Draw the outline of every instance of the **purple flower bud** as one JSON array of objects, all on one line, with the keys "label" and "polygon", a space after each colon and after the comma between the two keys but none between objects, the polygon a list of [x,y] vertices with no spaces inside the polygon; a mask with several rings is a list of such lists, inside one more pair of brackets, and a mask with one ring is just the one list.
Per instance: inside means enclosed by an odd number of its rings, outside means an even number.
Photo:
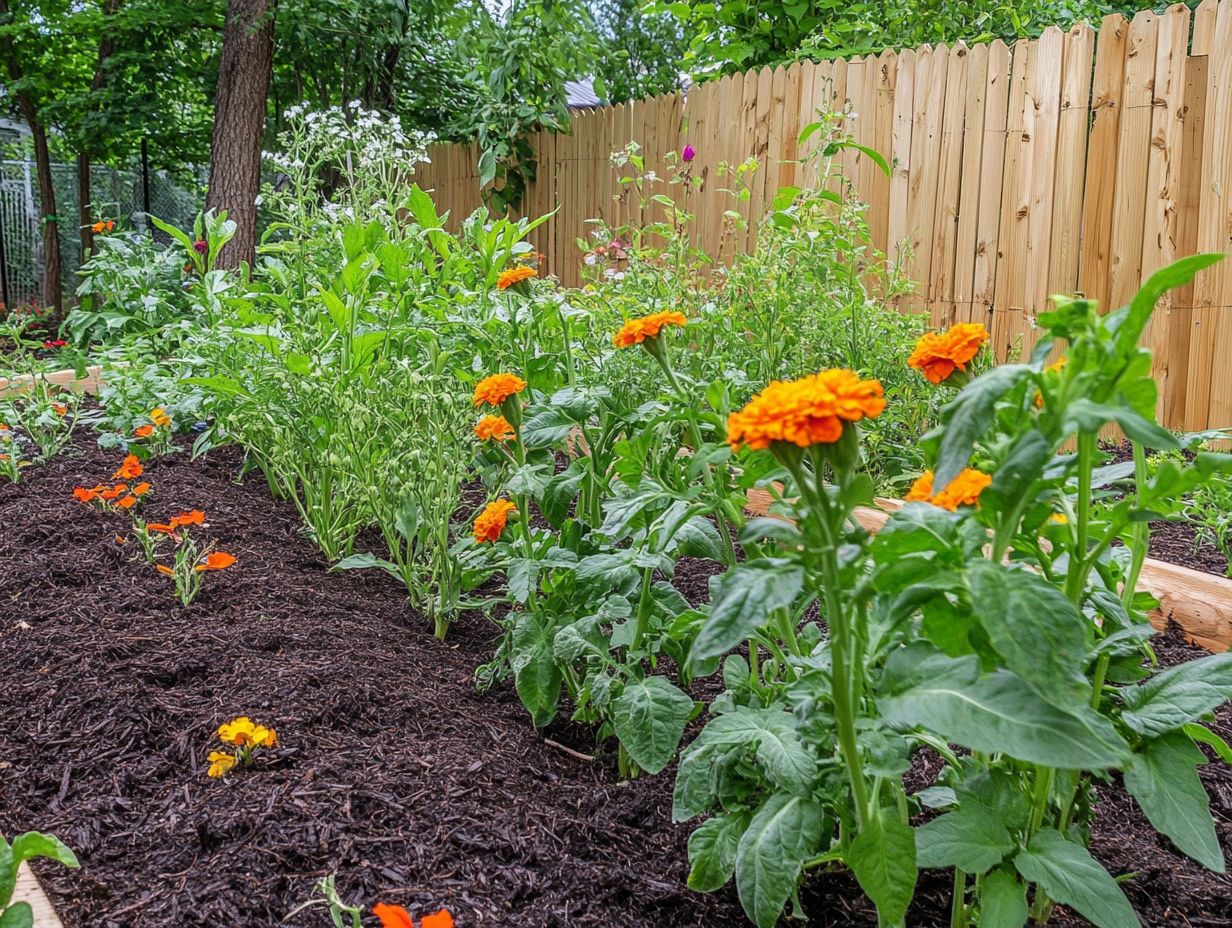
[{"label": "purple flower bud", "polygon": [[207,242],[203,239],[197,239],[193,245],[194,249],[198,254],[205,255],[208,250]]},{"label": "purple flower bud", "polygon": [[686,144],[683,149],[682,156],[683,161],[688,163],[693,161],[696,153],[694,147],[690,144]]}]

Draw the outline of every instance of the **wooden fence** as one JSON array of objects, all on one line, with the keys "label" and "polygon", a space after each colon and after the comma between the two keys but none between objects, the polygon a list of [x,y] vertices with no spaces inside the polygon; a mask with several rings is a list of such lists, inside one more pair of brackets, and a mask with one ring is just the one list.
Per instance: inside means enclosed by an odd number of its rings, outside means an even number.
[{"label": "wooden fence", "polygon": [[[931,310],[934,322],[984,321],[1000,357],[1033,340],[1031,318],[1053,293],[1083,293],[1108,306],[1122,305],[1150,272],[1178,257],[1200,251],[1232,252],[1232,0],[1205,0],[1193,10],[1180,3],[1164,12],[1105,17],[1098,32],[1085,25],[1047,30],[1037,39],[969,47],[961,43],[737,74],[678,93],[577,114],[570,135],[541,134],[534,142],[540,161],[523,212],[534,215],[561,209],[534,239],[550,270],[569,285],[578,282],[580,257],[575,240],[588,238],[592,216],[614,225],[631,219],[609,155],[634,139],[643,145],[647,168],[664,177],[664,153],[691,144],[697,153],[691,169],[705,184],[692,205],[703,246],[716,254],[724,210],[731,207],[717,166],[759,158],[747,209],[760,216],[779,187],[807,182],[798,137],[819,109],[852,112],[848,129],[860,143],[882,152],[894,167],[889,179],[865,156],[851,151],[844,164],[860,196],[870,204],[869,220],[876,247],[903,259],[917,286],[914,306]],[[1164,422],[1185,429],[1232,426],[1232,259],[1202,273],[1192,286],[1167,297],[1150,329]],[[458,219],[480,205],[474,145],[436,145],[418,180]]]}]

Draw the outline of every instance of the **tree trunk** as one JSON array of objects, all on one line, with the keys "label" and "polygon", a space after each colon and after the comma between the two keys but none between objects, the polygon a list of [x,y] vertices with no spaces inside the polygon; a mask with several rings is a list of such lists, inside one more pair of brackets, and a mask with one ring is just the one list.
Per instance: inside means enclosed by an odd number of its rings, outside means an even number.
[{"label": "tree trunk", "polygon": [[77,159],[79,216],[78,221],[80,229],[80,264],[86,263],[93,254],[93,232],[91,226],[95,220],[92,216],[91,171],[91,158],[88,152],[80,152]]},{"label": "tree trunk", "polygon": [[207,209],[225,210],[236,223],[236,234],[218,255],[218,266],[235,267],[242,262],[252,263],[255,256],[256,222],[256,198],[259,192],[261,153],[272,64],[273,36],[272,0],[229,0],[225,25],[215,105]]},{"label": "tree trunk", "polygon": [[[44,251],[43,286],[43,305],[61,312],[60,250],[55,196],[46,133],[40,121],[36,103],[28,91],[22,90],[15,94],[22,116],[31,132],[34,145],[40,200],[40,216],[43,227]],[[10,35],[0,35],[0,50],[4,55],[9,75],[14,84],[22,80],[22,71],[14,41]],[[0,16],[6,19],[11,15],[7,0],[0,0]]]}]

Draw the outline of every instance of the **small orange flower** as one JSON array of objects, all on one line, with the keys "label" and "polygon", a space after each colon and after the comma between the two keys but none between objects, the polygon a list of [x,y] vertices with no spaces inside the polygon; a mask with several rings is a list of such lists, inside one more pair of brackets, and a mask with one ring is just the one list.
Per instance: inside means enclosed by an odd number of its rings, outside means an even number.
[{"label": "small orange flower", "polygon": [[482,418],[474,428],[475,435],[482,441],[492,440],[503,443],[514,435],[514,429],[504,416],[496,416],[490,415]]},{"label": "small orange flower", "polygon": [[114,536],[114,540],[117,545],[126,545],[129,541],[123,536],[117,534]]},{"label": "small orange flower", "polygon": [[174,576],[174,572],[173,569],[164,565],[159,564],[155,566],[157,571],[162,574],[169,576]]},{"label": "small orange flower", "polygon": [[220,726],[217,732],[219,739],[225,743],[241,747],[250,746],[272,747],[276,746],[277,738],[275,730],[252,722],[250,718],[245,716],[236,718],[231,721]]},{"label": "small orange flower", "polygon": [[447,910],[442,909],[437,912],[425,915],[421,919],[420,924],[420,928],[454,928],[454,921],[451,915]]},{"label": "small orange flower", "polygon": [[383,928],[415,928],[410,914],[403,907],[384,903],[378,903],[373,906],[373,914],[377,916]]},{"label": "small orange flower", "polygon": [[128,488],[127,484],[119,483],[108,489],[103,490],[97,496],[104,501],[110,502],[115,500],[123,494],[128,492]]},{"label": "small orange flower", "polygon": [[875,380],[862,380],[852,370],[832,369],[794,381],[774,381],[728,419],[728,442],[735,451],[743,445],[755,450],[769,448],[773,442],[783,442],[803,447],[819,443],[834,443],[841,437],[844,423],[879,416],[886,406],[881,383]]},{"label": "small orange flower", "polygon": [[160,427],[165,427],[170,425],[172,421],[163,408],[159,407],[151,411],[149,416],[154,425]]},{"label": "small orange flower", "polygon": [[498,289],[502,290],[506,290],[512,286],[526,280],[537,276],[537,271],[533,268],[525,266],[519,266],[514,268],[502,271],[499,275],[497,285]]},{"label": "small orange flower", "polygon": [[132,479],[141,476],[145,470],[136,455],[130,454],[123,461],[121,467],[114,473],[113,478],[120,479]]},{"label": "small orange flower", "polygon": [[169,524],[157,523],[147,523],[146,528],[147,532],[152,532],[170,535],[175,535],[175,527]]},{"label": "small orange flower", "polygon": [[66,416],[68,412],[68,408],[65,404],[54,402],[50,405],[56,415],[62,418]]},{"label": "small orange flower", "polygon": [[990,337],[987,330],[981,323],[961,323],[953,326],[944,333],[927,333],[919,339],[907,363],[909,367],[919,369],[930,382],[938,385],[952,375],[955,370],[965,371],[967,363],[977,354],[981,346]]},{"label": "small orange flower", "polygon": [[[1067,362],[1067,358],[1063,356],[1056,361],[1048,365],[1044,369],[1044,374],[1059,373],[1065,366]],[[1037,391],[1034,402],[1037,408],[1042,408],[1044,405],[1043,393]]]},{"label": "small orange flower", "polygon": [[148,494],[152,488],[151,484],[147,482],[142,482],[133,487],[131,491],[134,496],[139,497]]},{"label": "small orange flower", "polygon": [[618,348],[624,348],[644,342],[648,338],[656,338],[666,325],[684,326],[688,323],[683,313],[676,311],[662,311],[626,321],[613,338],[614,345]]},{"label": "small orange flower", "polygon": [[103,491],[103,487],[97,486],[90,489],[82,487],[77,487],[73,490],[73,494],[76,499],[84,503],[88,503],[99,497]]},{"label": "small orange flower", "polygon": [[204,524],[205,518],[205,512],[198,510],[182,513],[174,517],[170,521],[170,526],[173,530],[182,527],[195,525],[199,526]]},{"label": "small orange flower", "polygon": [[0,431],[11,431],[10,426],[0,421]]},{"label": "small orange flower", "polygon": [[953,512],[960,506],[978,506],[979,495],[992,483],[992,476],[968,467],[952,480],[941,492],[934,494],[933,489],[934,474],[932,470],[927,470],[913,484],[905,499],[908,502],[922,501]]},{"label": "small orange flower", "polygon": [[488,504],[476,519],[473,526],[473,537],[477,543],[491,543],[497,541],[506,527],[508,516],[510,512],[516,511],[516,506],[509,500],[496,500]]},{"label": "small orange flower", "polygon": [[121,508],[126,510],[132,508],[138,501],[138,497],[130,495],[118,501],[117,505]]},{"label": "small orange flower", "polygon": [[144,439],[150,437],[156,428],[152,425],[147,424],[139,427],[134,430],[134,436],[139,439]]},{"label": "small orange flower", "polygon": [[194,571],[198,572],[222,570],[227,568],[235,564],[237,560],[234,556],[228,553],[219,551],[208,554],[203,562],[194,567]]},{"label": "small orange flower", "polygon": [[497,373],[483,379],[476,385],[472,399],[475,406],[486,404],[498,406],[508,398],[521,392],[527,387],[526,382],[515,375],[506,373]]}]

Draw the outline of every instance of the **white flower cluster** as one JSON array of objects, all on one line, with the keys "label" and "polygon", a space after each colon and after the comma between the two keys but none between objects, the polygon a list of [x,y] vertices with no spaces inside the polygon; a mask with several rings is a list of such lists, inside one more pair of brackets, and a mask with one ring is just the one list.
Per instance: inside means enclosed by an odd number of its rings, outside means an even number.
[{"label": "white flower cluster", "polygon": [[336,106],[322,111],[311,110],[307,104],[297,104],[283,112],[287,127],[279,137],[281,152],[267,154],[267,158],[275,168],[290,173],[302,170],[308,160],[323,164],[328,163],[347,174],[368,170],[395,171],[408,175],[414,172],[416,164],[427,162],[426,146],[435,140],[434,135],[413,130],[404,130],[397,115],[366,109],[356,100],[341,107]]}]

